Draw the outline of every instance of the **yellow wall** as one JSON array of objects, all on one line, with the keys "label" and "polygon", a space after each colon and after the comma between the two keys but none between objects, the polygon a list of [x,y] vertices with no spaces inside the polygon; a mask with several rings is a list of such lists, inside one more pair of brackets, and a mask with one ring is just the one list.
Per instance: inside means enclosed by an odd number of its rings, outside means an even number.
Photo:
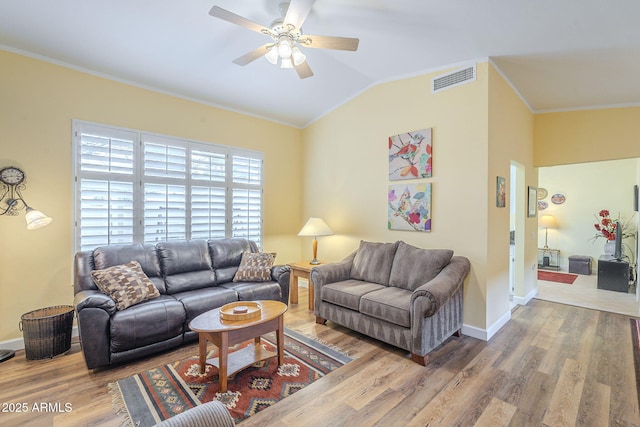
[{"label": "yellow wall", "polygon": [[55,219],[50,226],[34,231],[26,231],[23,213],[16,217],[0,216],[0,342],[22,337],[17,327],[21,314],[39,308],[61,304],[72,304],[72,189],[71,122],[73,118],[191,139],[262,151],[265,157],[264,250],[278,252],[277,262],[290,262],[300,258],[300,242],[296,235],[301,216],[301,130],[108,80],[0,50],[0,166],[13,165],[23,168],[27,176],[27,188],[23,195],[29,203]]},{"label": "yellow wall", "polygon": [[534,144],[535,150],[534,157],[536,166],[549,166],[605,160],[610,160],[640,157],[640,107],[628,107],[626,108],[617,108],[536,114],[534,118]]},{"label": "yellow wall", "polygon": [[537,218],[526,218],[526,187],[537,186],[537,173],[533,166],[533,115],[518,96],[494,67],[489,66],[489,149],[487,186],[490,190],[488,195],[489,205],[487,244],[487,325],[494,325],[509,309],[509,255],[510,209],[496,207],[495,197],[496,177],[500,176],[505,178],[507,183],[507,195],[512,184],[510,177],[510,165],[513,160],[524,167],[525,182],[518,182],[516,192],[518,207],[515,220],[518,240],[523,240],[524,255],[517,270],[516,279],[515,296],[523,298],[535,291],[537,278],[535,267],[537,254],[536,247],[537,240],[532,237],[537,231]]},{"label": "yellow wall", "polygon": [[[360,240],[389,242],[399,240],[423,248],[451,248],[456,254],[468,257],[473,266],[465,291],[464,323],[485,328],[485,304],[487,217],[488,192],[486,181],[488,160],[487,97],[488,79],[487,74],[488,64],[478,64],[477,81],[434,94],[430,90],[432,74],[381,84],[370,89],[311,125],[304,130],[304,175],[303,216],[321,216],[337,235],[320,238],[319,257],[329,260],[338,260],[357,248]],[[399,133],[433,127],[433,177],[425,180],[403,181],[388,181],[388,137]],[[387,194],[389,184],[424,181],[432,183],[432,229],[430,233],[387,230]],[[310,243],[304,241],[303,252],[310,257]]]}]

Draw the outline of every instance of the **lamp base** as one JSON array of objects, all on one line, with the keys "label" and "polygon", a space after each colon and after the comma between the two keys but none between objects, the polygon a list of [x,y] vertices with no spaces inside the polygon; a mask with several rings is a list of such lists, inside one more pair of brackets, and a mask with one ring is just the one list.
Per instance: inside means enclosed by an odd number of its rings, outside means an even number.
[{"label": "lamp base", "polygon": [[15,351],[11,350],[0,350],[0,362],[2,362],[10,359],[14,357],[15,353]]},{"label": "lamp base", "polygon": [[315,258],[308,263],[312,265],[317,265],[322,264]]}]

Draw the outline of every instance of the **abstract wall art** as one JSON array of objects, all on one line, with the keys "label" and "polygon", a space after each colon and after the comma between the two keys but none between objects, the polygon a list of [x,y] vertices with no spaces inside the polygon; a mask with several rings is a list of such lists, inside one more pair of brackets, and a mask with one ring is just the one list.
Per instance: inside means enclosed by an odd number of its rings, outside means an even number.
[{"label": "abstract wall art", "polygon": [[402,133],[388,138],[389,156],[389,179],[393,181],[398,180],[425,178],[432,176],[432,129],[429,128],[421,130]]},{"label": "abstract wall art", "polygon": [[427,232],[431,232],[431,183],[417,183],[419,184],[396,185],[390,185],[388,193],[388,229]]}]

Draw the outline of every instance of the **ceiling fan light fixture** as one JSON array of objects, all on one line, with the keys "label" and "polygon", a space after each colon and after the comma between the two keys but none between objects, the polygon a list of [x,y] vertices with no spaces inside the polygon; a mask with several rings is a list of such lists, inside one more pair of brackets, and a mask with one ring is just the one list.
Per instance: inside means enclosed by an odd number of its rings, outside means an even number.
[{"label": "ceiling fan light fixture", "polygon": [[292,57],[294,65],[298,66],[299,65],[303,63],[306,59],[306,56],[297,46],[292,49]]},{"label": "ceiling fan light fixture", "polygon": [[265,57],[271,64],[276,65],[279,57],[278,48],[277,44],[274,44],[268,51],[265,55]]},{"label": "ceiling fan light fixture", "polygon": [[290,57],[288,58],[282,58],[281,63],[281,68],[286,69],[293,68],[293,63]]},{"label": "ceiling fan light fixture", "polygon": [[282,59],[286,59],[291,57],[292,51],[292,44],[291,40],[285,38],[281,38],[278,43],[278,54]]}]

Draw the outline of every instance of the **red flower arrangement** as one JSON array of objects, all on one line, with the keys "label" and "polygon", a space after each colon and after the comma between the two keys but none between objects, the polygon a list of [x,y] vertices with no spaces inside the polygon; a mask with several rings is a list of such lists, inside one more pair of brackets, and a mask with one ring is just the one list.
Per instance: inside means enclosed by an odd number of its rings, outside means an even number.
[{"label": "red flower arrangement", "polygon": [[607,210],[601,210],[598,215],[601,218],[598,223],[594,224],[595,229],[599,232],[595,237],[604,237],[608,241],[615,240],[616,236],[616,230],[617,224],[610,219],[610,212]]}]

